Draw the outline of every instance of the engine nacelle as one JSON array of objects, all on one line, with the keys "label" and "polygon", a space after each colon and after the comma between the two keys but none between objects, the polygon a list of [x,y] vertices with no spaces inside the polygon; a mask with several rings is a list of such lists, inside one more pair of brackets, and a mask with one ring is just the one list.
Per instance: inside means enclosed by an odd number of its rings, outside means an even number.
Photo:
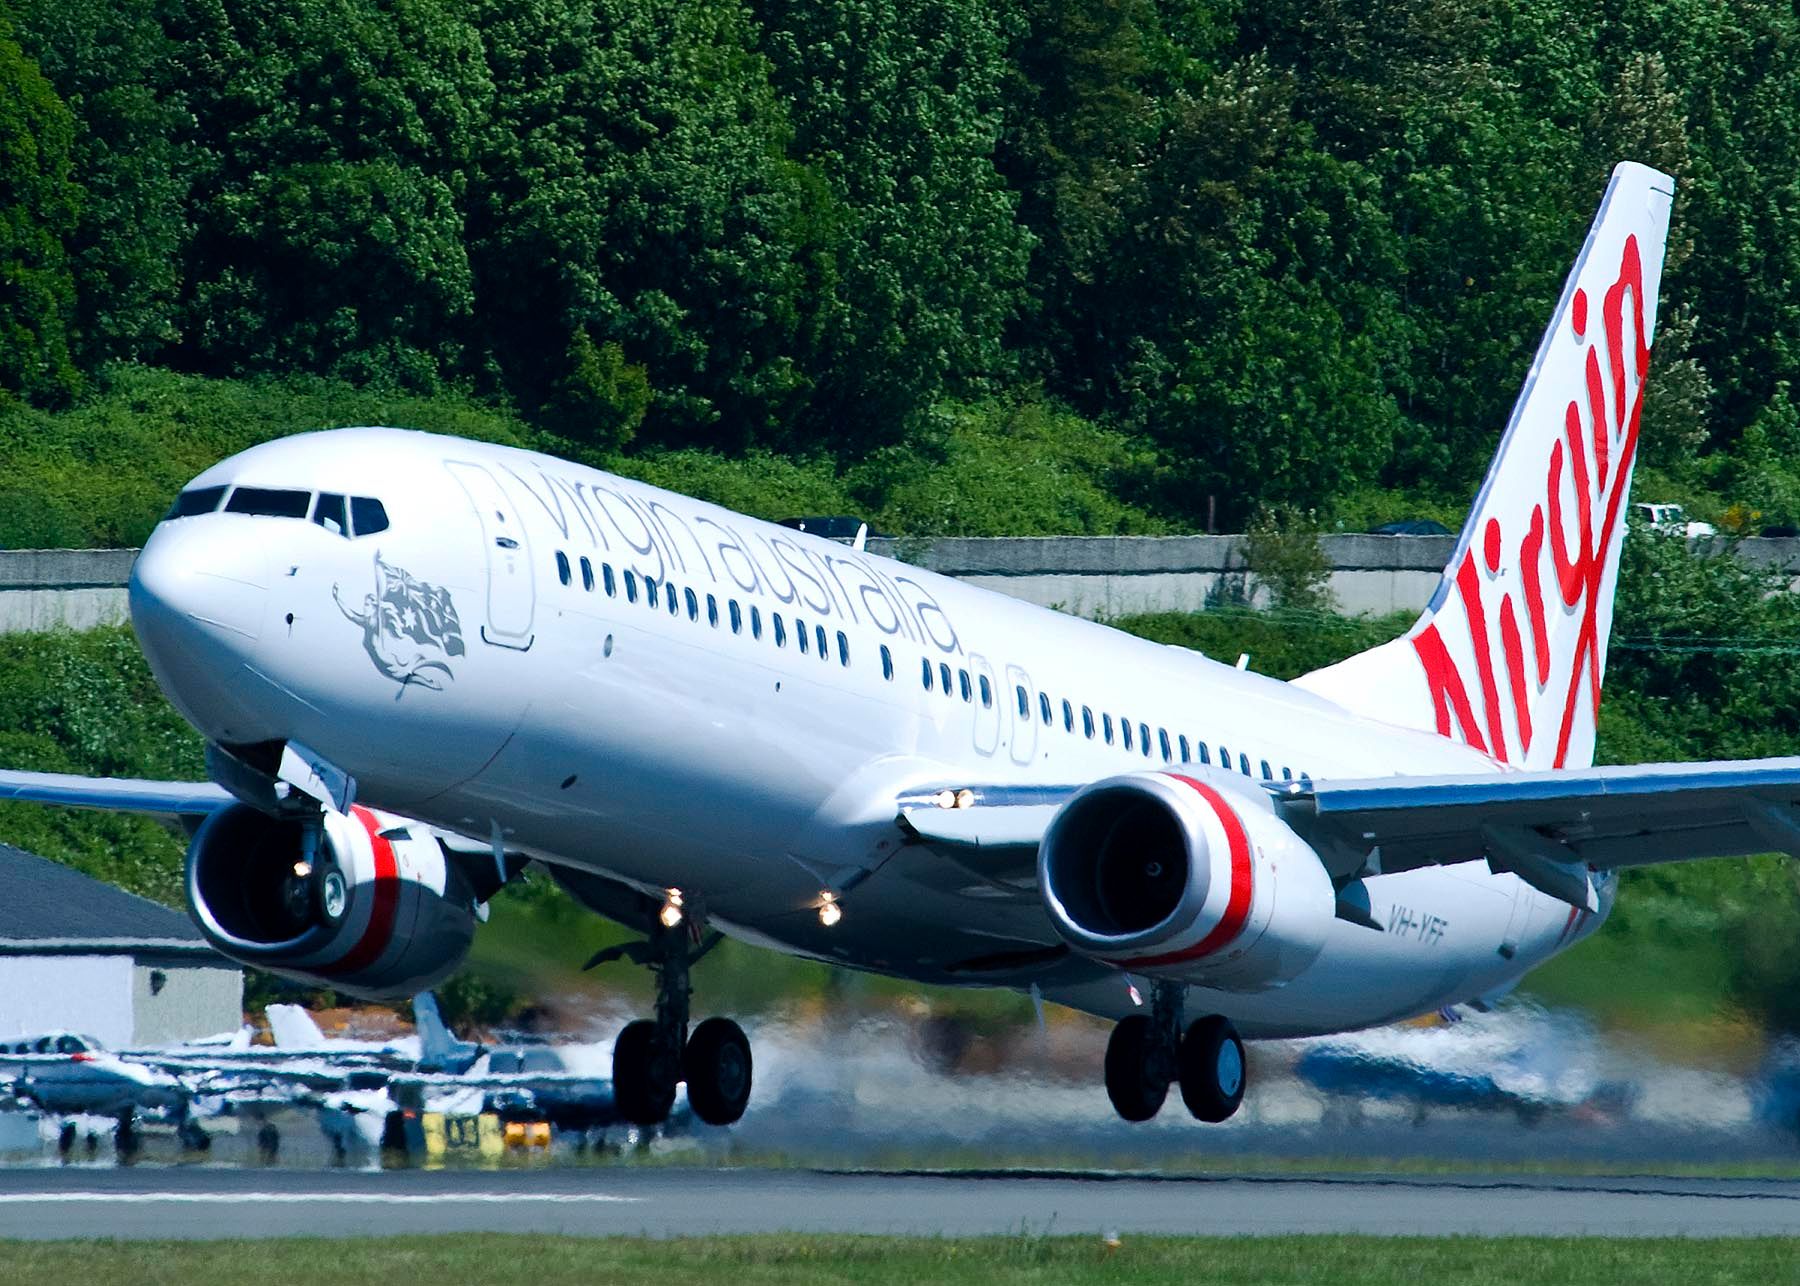
[{"label": "engine nacelle", "polygon": [[1047,829],[1039,851],[1039,886],[1056,929],[1075,950],[1126,970],[1230,990],[1263,990],[1289,981],[1318,957],[1334,918],[1335,896],[1330,877],[1312,849],[1275,814],[1273,800],[1201,773],[1140,772],[1103,780],[1083,788],[1062,807]]},{"label": "engine nacelle", "polygon": [[475,898],[460,869],[426,828],[405,818],[355,805],[348,815],[326,812],[318,848],[308,861],[300,822],[272,817],[245,804],[234,804],[208,817],[189,846],[186,869],[186,890],[191,914],[215,949],[241,963],[373,1000],[410,996],[446,978],[465,958],[475,930]]}]

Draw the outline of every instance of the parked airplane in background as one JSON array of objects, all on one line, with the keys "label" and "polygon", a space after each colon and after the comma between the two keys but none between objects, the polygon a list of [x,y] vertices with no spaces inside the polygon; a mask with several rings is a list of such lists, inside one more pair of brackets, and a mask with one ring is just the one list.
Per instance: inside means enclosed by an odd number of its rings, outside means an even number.
[{"label": "parked airplane in background", "polygon": [[645,931],[628,955],[659,973],[656,1017],[628,1025],[614,1047],[615,1095],[627,1118],[661,1120],[683,1079],[695,1114],[714,1124],[738,1119],[751,1091],[751,1049],[735,1022],[713,1017],[689,1031],[689,967],[718,931],[775,949],[926,982],[1016,987],[1118,1021],[1104,1064],[1108,1094],[1127,1119],[1150,1118],[1174,1083],[1194,1116],[1221,1121],[1239,1106],[1245,1082],[1241,1037],[1318,1034],[1375,1025],[1498,992],[1602,922],[1621,866],[1799,847],[1800,760],[1589,768],[1673,186],[1666,175],[1629,163],[1616,169],[1438,592],[1405,637],[1287,684],[559,459],[439,436],[372,427],[306,434],[254,447],[200,474],[149,539],[130,580],[132,621],[162,689],[208,741],[213,785],[0,775],[10,797],[201,816],[186,872],[192,913],[213,944],[239,961],[366,996],[409,994],[456,969],[493,892],[535,859],[594,910]]}]

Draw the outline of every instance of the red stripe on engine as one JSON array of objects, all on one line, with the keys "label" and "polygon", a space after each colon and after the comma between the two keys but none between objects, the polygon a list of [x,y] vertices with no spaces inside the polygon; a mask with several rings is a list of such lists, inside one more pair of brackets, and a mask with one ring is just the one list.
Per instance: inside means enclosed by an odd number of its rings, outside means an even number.
[{"label": "red stripe on engine", "polygon": [[1253,868],[1248,837],[1240,818],[1215,789],[1193,778],[1169,772],[1169,777],[1191,787],[1211,807],[1227,833],[1230,861],[1230,880],[1227,907],[1219,923],[1196,944],[1175,952],[1114,962],[1122,967],[1159,967],[1198,959],[1217,951],[1237,937],[1247,921],[1253,897]]},{"label": "red stripe on engine", "polygon": [[351,815],[364,828],[371,842],[375,868],[371,914],[360,940],[337,962],[318,970],[324,974],[343,974],[366,968],[377,960],[389,946],[397,916],[400,888],[396,862],[391,842],[380,834],[380,822],[370,810],[361,806],[352,806]]}]

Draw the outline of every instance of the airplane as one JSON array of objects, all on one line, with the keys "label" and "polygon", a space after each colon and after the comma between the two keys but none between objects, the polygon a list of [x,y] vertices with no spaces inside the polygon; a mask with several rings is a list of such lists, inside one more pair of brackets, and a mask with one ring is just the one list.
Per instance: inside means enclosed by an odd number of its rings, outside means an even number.
[{"label": "airplane", "polygon": [[1404,637],[1287,683],[607,473],[525,450],[375,426],[303,434],[251,447],[196,476],[148,539],[128,583],[132,623],[159,686],[208,743],[209,784],[0,774],[0,797],[178,815],[198,823],[185,867],[189,909],[214,946],[241,962],[367,998],[412,994],[458,968],[493,893],[535,860],[590,908],[645,935],[613,954],[656,972],[655,1016],[629,1023],[613,1046],[614,1095],[628,1120],[660,1122],[684,1080],[695,1116],[728,1125],[746,1110],[754,1072],[748,1037],[726,1016],[691,1024],[690,967],[720,936],[925,983],[1012,988],[1114,1020],[1102,1080],[1120,1116],[1147,1121],[1176,1086],[1194,1118],[1220,1122],[1238,1110],[1247,1084],[1243,1041],[1374,1027],[1500,991],[1604,922],[1623,866],[1800,848],[1800,758],[1592,768],[1598,708],[1674,185],[1668,175],[1628,162],[1615,168],[1437,592]]}]

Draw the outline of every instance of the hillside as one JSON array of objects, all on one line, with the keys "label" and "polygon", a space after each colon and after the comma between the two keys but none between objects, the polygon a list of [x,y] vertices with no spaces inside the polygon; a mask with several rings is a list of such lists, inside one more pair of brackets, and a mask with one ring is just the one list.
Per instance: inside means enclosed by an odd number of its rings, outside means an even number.
[{"label": "hillside", "polygon": [[[1190,0],[581,0],[298,0],[277,7],[227,0],[193,8],[149,0],[0,0],[0,518],[0,543],[127,540],[184,468],[256,435],[372,417],[513,436],[780,509],[860,509],[899,533],[1239,529],[1259,509],[1286,505],[1353,528],[1376,518],[1461,512],[1613,161],[1627,156],[1666,168],[1680,182],[1643,443],[1648,491],[1741,527],[1800,520],[1800,310],[1792,305],[1800,229],[1800,15],[1789,5],[1691,0],[1616,10],[1557,0],[1374,5]],[[187,385],[152,371],[247,383]]]}]

